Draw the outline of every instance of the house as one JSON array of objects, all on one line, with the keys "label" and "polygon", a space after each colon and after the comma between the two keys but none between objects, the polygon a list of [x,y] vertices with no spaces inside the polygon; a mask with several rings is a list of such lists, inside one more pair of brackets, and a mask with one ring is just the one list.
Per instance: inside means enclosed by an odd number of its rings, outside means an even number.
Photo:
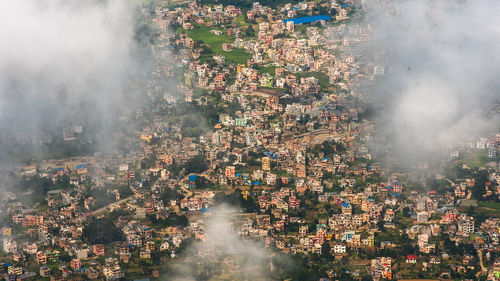
[{"label": "house", "polygon": [[333,252],[337,254],[342,254],[346,253],[346,245],[342,244],[335,244],[333,248]]},{"label": "house", "polygon": [[73,259],[70,264],[71,268],[76,271],[77,269],[78,271],[81,267],[81,260],[79,259]]},{"label": "house", "polygon": [[93,245],[93,253],[98,256],[104,256],[105,254],[105,249],[103,244],[95,244],[97,245]]},{"label": "house", "polygon": [[234,179],[236,174],[235,167],[236,166],[227,166],[225,170],[225,174],[227,178],[232,179]]},{"label": "house", "polygon": [[406,263],[413,264],[415,264],[417,261],[417,257],[413,255],[408,255],[406,259]]}]

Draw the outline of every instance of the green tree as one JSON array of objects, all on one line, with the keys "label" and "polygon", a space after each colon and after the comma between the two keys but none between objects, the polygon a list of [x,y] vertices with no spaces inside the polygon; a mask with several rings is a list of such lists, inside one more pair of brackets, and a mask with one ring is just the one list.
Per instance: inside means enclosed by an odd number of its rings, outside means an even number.
[{"label": "green tree", "polygon": [[208,169],[208,160],[207,162],[204,156],[198,155],[188,160],[183,166],[185,170],[186,174],[197,173],[201,173],[206,170]]},{"label": "green tree", "polygon": [[121,241],[125,238],[122,231],[116,227],[111,218],[106,217],[100,218],[95,220],[91,222],[84,228],[83,233],[83,237],[91,244],[107,244],[112,242]]}]

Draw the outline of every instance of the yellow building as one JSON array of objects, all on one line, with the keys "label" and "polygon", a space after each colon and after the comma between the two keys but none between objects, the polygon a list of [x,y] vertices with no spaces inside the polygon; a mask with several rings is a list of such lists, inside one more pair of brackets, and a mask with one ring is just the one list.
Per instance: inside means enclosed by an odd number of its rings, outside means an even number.
[{"label": "yellow building", "polygon": [[3,235],[6,236],[11,236],[12,230],[13,229],[9,226],[5,226],[3,229]]}]

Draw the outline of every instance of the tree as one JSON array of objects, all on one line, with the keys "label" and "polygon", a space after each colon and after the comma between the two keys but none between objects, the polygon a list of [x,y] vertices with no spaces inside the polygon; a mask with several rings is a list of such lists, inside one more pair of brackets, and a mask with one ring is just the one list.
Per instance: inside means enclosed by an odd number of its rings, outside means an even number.
[{"label": "tree", "polygon": [[255,36],[255,31],[252,26],[253,25],[249,25],[246,31],[245,32],[246,36],[249,37]]},{"label": "tree", "polygon": [[485,185],[488,180],[488,171],[484,169],[477,171],[475,179],[474,187],[472,191],[472,195],[477,199],[480,200],[486,192],[485,187]]},{"label": "tree", "polygon": [[361,281],[373,281],[373,278],[371,276],[367,275],[366,275],[362,277]]},{"label": "tree", "polygon": [[204,157],[199,155],[188,160],[183,166],[186,172],[186,174],[195,173],[200,173],[208,169],[208,163]]},{"label": "tree", "polygon": [[117,241],[122,241],[124,238],[123,232],[116,227],[111,218],[106,217],[100,218],[91,222],[84,228],[83,233],[83,237],[91,244],[106,244]]},{"label": "tree", "polygon": [[409,218],[407,217],[411,217],[410,213],[410,209],[408,207],[404,207],[403,210],[403,216]]}]

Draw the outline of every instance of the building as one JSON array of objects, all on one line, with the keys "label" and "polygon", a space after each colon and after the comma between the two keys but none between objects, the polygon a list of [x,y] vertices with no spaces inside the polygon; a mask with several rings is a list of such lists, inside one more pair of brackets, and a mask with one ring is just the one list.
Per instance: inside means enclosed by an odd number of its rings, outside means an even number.
[{"label": "building", "polygon": [[426,212],[418,212],[417,215],[417,222],[420,223],[426,223],[428,220],[428,213]]},{"label": "building", "polygon": [[262,170],[266,171],[270,171],[271,169],[271,158],[269,157],[263,157],[262,160]]},{"label": "building", "polygon": [[333,248],[333,252],[337,254],[342,254],[346,253],[346,245],[342,244],[336,244]]},{"label": "building", "polygon": [[16,252],[18,247],[17,246],[17,242],[9,238],[4,238],[3,247],[5,252],[7,253],[11,253]]},{"label": "building", "polygon": [[488,158],[496,158],[497,152],[497,151],[496,147],[489,147],[488,150]]},{"label": "building", "polygon": [[474,219],[471,217],[464,217],[460,219],[458,223],[458,231],[462,236],[467,237],[474,233]]},{"label": "building", "polygon": [[391,264],[392,262],[391,257],[378,257],[380,258],[373,259],[371,265],[371,274],[374,279],[385,278],[391,280],[392,278],[392,273]]},{"label": "building", "polygon": [[18,276],[23,274],[23,268],[18,266],[9,266],[8,269],[8,274],[10,275],[14,275]]},{"label": "building", "polygon": [[49,277],[51,272],[50,269],[46,266],[41,266],[40,269],[40,276],[45,277],[45,278]]},{"label": "building", "polygon": [[235,166],[227,166],[225,170],[225,174],[227,178],[232,179],[236,178],[235,177],[236,172],[235,171]]},{"label": "building", "polygon": [[408,255],[406,259],[406,263],[415,264],[417,261],[417,257],[413,255]]},{"label": "building", "polygon": [[105,254],[105,249],[103,244],[95,244],[97,245],[93,245],[93,253],[98,256],[104,256]]},{"label": "building", "polygon": [[70,264],[71,268],[74,270],[79,270],[81,267],[81,260],[79,259],[73,259]]}]

